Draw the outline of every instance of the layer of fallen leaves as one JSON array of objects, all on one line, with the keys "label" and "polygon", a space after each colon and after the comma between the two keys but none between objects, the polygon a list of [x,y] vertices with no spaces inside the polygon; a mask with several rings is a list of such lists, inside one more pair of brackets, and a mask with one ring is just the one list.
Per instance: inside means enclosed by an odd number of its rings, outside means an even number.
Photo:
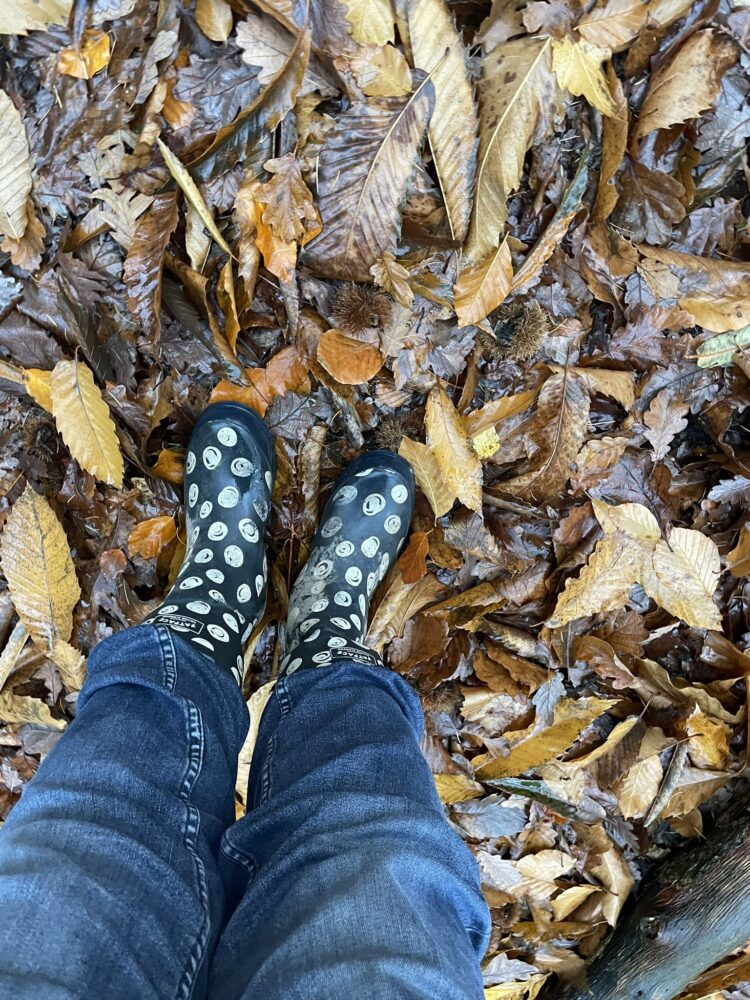
[{"label": "layer of fallen leaves", "polygon": [[[0,72],[0,288],[1,488],[0,816],[5,814],[74,714],[87,654],[103,638],[138,621],[160,601],[185,551],[180,496],[185,445],[193,422],[211,399],[240,399],[264,416],[276,439],[278,466],[270,549],[271,596],[244,683],[247,698],[273,677],[289,586],[307,554],[319,509],[344,464],[366,448],[388,447],[410,459],[420,487],[412,539],[377,596],[369,640],[422,695],[427,721],[424,750],[451,821],[476,855],[495,927],[484,969],[487,998],[530,999],[575,979],[653,863],[689,845],[731,800],[746,762],[746,677],[750,670],[750,440],[750,265],[747,245],[750,11],[744,1],[627,0],[448,3],[443,0],[314,0],[310,3],[143,0],[19,0],[0,12],[5,57]],[[691,995],[750,976],[744,954],[698,984]]]}]

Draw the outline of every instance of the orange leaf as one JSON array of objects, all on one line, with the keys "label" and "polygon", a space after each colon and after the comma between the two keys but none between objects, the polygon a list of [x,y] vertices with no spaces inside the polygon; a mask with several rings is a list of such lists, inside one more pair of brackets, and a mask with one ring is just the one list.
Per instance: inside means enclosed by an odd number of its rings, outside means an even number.
[{"label": "orange leaf", "polygon": [[176,485],[182,484],[184,477],[184,465],[183,458],[176,452],[169,449],[161,449],[156,462],[149,471],[153,475],[166,480]]},{"label": "orange leaf", "polygon": [[83,32],[80,48],[69,47],[60,51],[58,59],[58,71],[62,74],[86,80],[90,79],[108,64],[111,56],[111,45],[109,35],[105,32],[95,29],[88,29]]},{"label": "orange leaf", "polygon": [[426,559],[429,553],[429,536],[427,532],[417,531],[412,534],[408,545],[399,559],[399,565],[403,582],[407,584],[414,584],[424,577],[427,571],[426,564]]},{"label": "orange leaf", "polygon": [[142,522],[134,527],[128,538],[128,548],[131,554],[140,556],[145,559],[150,559],[158,555],[177,535],[176,525],[173,516],[158,516]]},{"label": "orange leaf", "polygon": [[330,329],[322,335],[319,341],[317,355],[321,365],[341,384],[356,385],[369,381],[379,371],[383,364],[383,358],[378,348],[372,344],[357,340],[344,334],[336,329]]},{"label": "orange leaf", "polygon": [[250,386],[239,386],[226,380],[221,380],[215,387],[208,402],[231,401],[240,402],[256,411],[260,416],[264,416],[269,404],[278,396],[284,396],[286,392],[301,389],[307,377],[307,366],[297,347],[289,346],[284,348],[275,355],[264,369],[246,369],[246,373],[251,382]]}]

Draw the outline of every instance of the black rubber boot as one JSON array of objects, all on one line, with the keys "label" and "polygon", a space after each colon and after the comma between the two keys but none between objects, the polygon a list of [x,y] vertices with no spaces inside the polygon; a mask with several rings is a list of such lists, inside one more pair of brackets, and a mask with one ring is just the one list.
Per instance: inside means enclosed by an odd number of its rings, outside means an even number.
[{"label": "black rubber boot", "polygon": [[183,565],[162,606],[147,617],[144,623],[168,626],[241,681],[243,668],[242,648],[265,608],[267,569],[264,534],[270,511],[275,462],[272,436],[260,418],[251,410],[238,403],[224,402],[210,405],[197,421],[190,439],[185,468],[185,499],[187,548]]},{"label": "black rubber boot", "polygon": [[370,598],[398,554],[408,534],[414,503],[414,477],[410,465],[401,457],[388,450],[368,452],[350,464],[339,479],[327,504],[314,539],[310,556],[292,590],[285,632],[285,653],[280,669],[281,674],[343,660],[381,666],[380,657],[363,644],[368,624]]}]

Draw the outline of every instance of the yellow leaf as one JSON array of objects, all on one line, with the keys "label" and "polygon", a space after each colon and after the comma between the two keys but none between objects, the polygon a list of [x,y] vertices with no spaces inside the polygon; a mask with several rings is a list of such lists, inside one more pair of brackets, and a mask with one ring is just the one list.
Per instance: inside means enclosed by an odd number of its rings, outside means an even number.
[{"label": "yellow leaf", "polygon": [[557,86],[551,68],[551,40],[547,38],[521,38],[499,45],[484,57],[481,77],[479,82],[480,130],[475,187],[474,207],[464,252],[468,263],[476,265],[500,244],[507,219],[507,199],[518,188],[523,173],[524,161],[545,105],[554,103],[557,93]]},{"label": "yellow leaf", "polygon": [[220,248],[233,257],[231,249],[225,241],[217,227],[212,214],[205,202],[201,193],[188,171],[182,163],[171,151],[161,139],[157,137],[157,143],[161,151],[168,170],[183,192],[189,203],[195,208],[204,224]]},{"label": "yellow leaf", "polygon": [[37,403],[52,414],[52,402],[50,388],[51,372],[34,369],[25,369],[23,375],[24,384],[27,391]]},{"label": "yellow leaf", "polygon": [[552,760],[565,751],[591,722],[618,702],[613,700],[584,697],[576,700],[566,699],[555,706],[553,723],[548,727],[525,738],[514,744],[508,756],[492,758],[485,754],[474,762],[478,780],[496,779],[517,776]]},{"label": "yellow leaf", "polygon": [[399,454],[411,464],[418,485],[430,504],[436,518],[441,516],[450,510],[457,496],[443,476],[440,465],[432,449],[428,446],[404,437],[399,447]]},{"label": "yellow leaf", "polygon": [[459,244],[465,240],[471,212],[478,125],[477,114],[467,64],[467,54],[449,6],[442,0],[411,0],[400,7],[399,29],[405,31],[405,45],[410,51],[414,68],[430,74],[435,90],[435,104],[429,125],[429,140],[435,169],[445,204],[452,239]]},{"label": "yellow leaf", "polygon": [[635,503],[628,503],[616,505],[609,505],[597,499],[593,499],[592,503],[596,517],[605,533],[611,535],[618,531],[633,539],[648,542],[655,542],[661,539],[662,535],[659,525],[655,517],[645,506]]},{"label": "yellow leaf", "polygon": [[253,755],[257,740],[262,715],[276,684],[276,677],[274,679],[264,684],[253,693],[247,703],[250,721],[247,735],[239,755],[235,788],[235,793],[238,799],[246,806],[249,774]]},{"label": "yellow leaf", "polygon": [[0,656],[0,689],[1,691],[15,665],[18,658],[24,647],[29,636],[28,632],[22,621],[18,621],[6,643]]},{"label": "yellow leaf", "polygon": [[32,187],[31,162],[27,135],[19,112],[5,91],[0,90],[0,129],[3,145],[0,161],[0,233],[14,240],[20,240],[24,235],[27,225],[27,199]]},{"label": "yellow leaf", "polygon": [[347,10],[347,18],[351,25],[351,33],[354,40],[361,44],[383,45],[394,40],[394,21],[390,0],[342,0]]},{"label": "yellow leaf", "polygon": [[231,5],[224,0],[196,0],[195,11],[195,18],[203,33],[211,40],[215,42],[226,42],[232,30],[233,22]]},{"label": "yellow leaf", "polygon": [[557,896],[551,903],[553,913],[557,921],[563,920],[572,913],[591,895],[601,891],[597,886],[591,885],[578,885],[566,889]]},{"label": "yellow leaf", "polygon": [[727,570],[736,578],[740,578],[746,576],[750,576],[750,522],[746,522],[741,529],[737,544],[734,549],[727,553],[726,562]]},{"label": "yellow leaf", "polygon": [[108,65],[111,54],[111,46],[109,34],[98,29],[86,29],[83,33],[79,48],[68,47],[61,50],[58,57],[58,71],[62,74],[85,80],[91,79],[95,74]]},{"label": "yellow leaf", "polygon": [[498,249],[479,265],[461,272],[454,289],[454,300],[456,313],[460,326],[476,325],[504,301],[512,287],[513,271],[510,251],[507,235]]},{"label": "yellow leaf", "polygon": [[484,796],[483,786],[464,774],[434,774],[433,778],[441,801],[446,804],[456,803]]},{"label": "yellow leaf", "polygon": [[0,693],[0,723],[13,724],[36,723],[58,731],[65,729],[66,721],[55,719],[51,716],[49,708],[38,698],[18,696],[8,691]]},{"label": "yellow leaf", "polygon": [[516,868],[522,875],[522,881],[517,888],[517,894],[535,900],[547,900],[558,890],[557,880],[568,874],[575,866],[575,859],[560,850],[545,849],[531,855],[527,855],[516,862]]},{"label": "yellow leaf", "polygon": [[642,740],[637,762],[633,764],[614,787],[623,817],[628,819],[645,817],[654,801],[661,785],[663,774],[663,768],[658,754],[671,743],[660,728],[653,727],[647,730]]},{"label": "yellow leaf", "polygon": [[539,973],[532,976],[523,982],[503,983],[484,988],[484,1000],[535,1000],[544,984],[549,979],[550,973]]},{"label": "yellow leaf", "polygon": [[51,657],[58,669],[65,688],[69,691],[78,691],[82,688],[86,678],[86,662],[84,656],[76,649],[66,641],[57,640],[51,653]]},{"label": "yellow leaf", "polygon": [[584,40],[574,41],[567,37],[553,40],[553,68],[560,86],[568,90],[571,94],[584,96],[589,103],[605,115],[611,116],[616,113],[616,107],[611,95],[602,64],[611,54],[608,48],[602,48]]},{"label": "yellow leaf", "polygon": [[66,25],[74,0],[13,0],[13,2],[0,4],[0,35],[25,35],[30,31],[44,31],[51,25]]},{"label": "yellow leaf", "polygon": [[719,553],[716,543],[710,538],[697,531],[677,527],[672,530],[668,542],[661,540],[655,546],[651,566],[645,565],[640,581],[647,594],[672,615],[697,628],[721,630],[721,614],[713,599],[721,570]]},{"label": "yellow leaf", "polygon": [[470,446],[458,413],[443,389],[437,385],[430,393],[427,403],[425,420],[428,444],[433,450],[444,479],[451,489],[464,505],[478,513],[482,512],[482,491],[483,479],[481,462]]},{"label": "yellow leaf", "polygon": [[715,34],[711,28],[693,33],[671,59],[661,62],[654,72],[633,136],[637,139],[659,128],[667,128],[698,116],[713,104],[719,93],[724,72],[736,60],[738,51],[733,42],[722,34]]},{"label": "yellow leaf", "polygon": [[62,438],[73,456],[84,469],[103,481],[119,488],[123,486],[124,464],[115,427],[108,408],[87,366],[78,360],[58,362],[51,375],[50,386],[53,413]]},{"label": "yellow leaf", "polygon": [[710,718],[696,705],[692,713],[685,722],[685,731],[688,736],[688,751],[693,764],[699,768],[725,770],[731,761],[731,754],[728,743],[733,731],[723,722]]},{"label": "yellow leaf", "polygon": [[401,51],[392,45],[388,44],[380,48],[365,49],[351,60],[351,67],[360,88],[367,96],[395,97],[408,95],[412,89],[411,75],[407,61]]},{"label": "yellow leaf", "polygon": [[663,818],[686,815],[708,800],[715,792],[730,780],[731,774],[688,767],[684,767],[676,787],[660,815]]},{"label": "yellow leaf", "polygon": [[610,849],[597,856],[595,863],[590,866],[589,871],[592,876],[596,878],[608,892],[602,901],[602,911],[606,920],[612,927],[616,925],[620,912],[634,885],[634,879],[620,852],[613,845]]},{"label": "yellow leaf", "polygon": [[474,437],[484,430],[490,427],[497,429],[497,425],[512,416],[522,412],[530,407],[536,397],[537,393],[533,391],[526,391],[515,394],[500,397],[462,417],[462,422],[467,435]]},{"label": "yellow leaf", "polygon": [[44,498],[28,486],[12,508],[3,532],[0,559],[16,611],[35,644],[46,652],[51,652],[59,640],[68,641],[72,630],[72,612],[81,595],[65,533],[55,514]]}]

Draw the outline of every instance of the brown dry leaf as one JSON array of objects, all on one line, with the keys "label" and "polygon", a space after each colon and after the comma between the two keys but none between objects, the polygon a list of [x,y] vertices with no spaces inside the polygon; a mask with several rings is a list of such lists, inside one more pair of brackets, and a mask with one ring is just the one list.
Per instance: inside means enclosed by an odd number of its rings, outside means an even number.
[{"label": "brown dry leaf", "polygon": [[284,348],[274,356],[265,368],[251,369],[245,370],[251,385],[239,385],[222,379],[214,388],[209,399],[210,403],[226,400],[240,402],[256,411],[260,416],[264,416],[269,404],[278,396],[284,396],[287,392],[301,389],[307,380],[308,374],[307,365],[296,347],[290,346]]},{"label": "brown dry leaf", "polygon": [[371,266],[370,271],[376,285],[388,292],[394,300],[406,308],[410,307],[414,298],[414,293],[409,284],[410,274],[408,270],[396,260],[393,254],[386,253]]},{"label": "brown dry leaf", "polygon": [[347,12],[346,16],[351,26],[351,33],[354,40],[361,44],[383,45],[394,41],[394,18],[390,0],[342,0]]},{"label": "brown dry leaf", "polygon": [[516,867],[523,877],[516,890],[518,894],[535,900],[547,900],[559,889],[556,881],[568,874],[575,866],[575,859],[562,851],[547,849],[524,857],[515,862]]},{"label": "brown dry leaf", "polygon": [[145,559],[151,559],[158,555],[167,544],[177,537],[177,529],[174,517],[167,515],[151,518],[136,525],[132,530],[128,538],[128,548],[131,554],[140,556]]},{"label": "brown dry leaf", "polygon": [[576,31],[584,40],[596,46],[609,49],[613,52],[624,50],[639,35],[649,16],[649,6],[641,0],[608,0],[603,5],[594,7],[576,24]]},{"label": "brown dry leaf", "polygon": [[465,326],[478,323],[504,301],[511,289],[513,280],[513,269],[507,235],[498,249],[479,265],[461,272],[454,288],[454,298],[456,314],[460,325]]},{"label": "brown dry leaf", "polygon": [[202,31],[212,42],[224,42],[228,39],[233,27],[232,9],[227,0],[196,0],[195,11],[195,18]]},{"label": "brown dry leaf", "polygon": [[414,531],[411,536],[408,544],[398,560],[398,564],[404,584],[415,583],[424,577],[427,571],[426,566],[426,560],[429,554],[429,534],[422,531]]},{"label": "brown dry leaf", "polygon": [[582,445],[587,426],[590,405],[588,396],[576,375],[566,368],[562,373],[552,375],[544,384],[538,398],[536,411],[527,431],[527,437],[536,449],[529,471],[513,478],[502,482],[501,487],[504,492],[520,498],[538,501],[552,497],[561,491],[570,474],[572,464]]},{"label": "brown dry leaf", "polygon": [[282,157],[265,161],[263,168],[272,175],[270,180],[259,186],[257,197],[263,206],[262,221],[272,229],[274,234],[280,241],[288,243],[296,242],[303,246],[320,232],[321,222],[310,191],[302,176],[301,166],[292,153]]},{"label": "brown dry leaf", "polygon": [[[638,248],[645,260],[641,262],[640,269],[644,269],[644,278],[657,294],[667,298],[676,297],[680,307],[690,313],[696,324],[716,333],[740,329],[750,324],[750,265],[741,262],[718,260],[640,244]],[[667,266],[659,268],[659,264]]]},{"label": "brown dry leaf", "polygon": [[616,700],[600,699],[593,697],[584,697],[576,699],[564,699],[555,706],[553,723],[549,726],[513,743],[508,756],[492,758],[487,754],[474,759],[475,772],[479,780],[498,779],[522,774],[554,759],[570,747],[590,723],[616,704]]},{"label": "brown dry leaf", "polygon": [[56,515],[43,497],[28,486],[13,506],[2,535],[0,560],[16,611],[35,644],[50,653],[59,640],[67,642],[72,632],[72,612],[81,595],[65,533]]},{"label": "brown dry leaf", "polygon": [[731,774],[689,767],[684,767],[674,791],[660,814],[661,818],[678,817],[685,816],[701,805],[730,780]]},{"label": "brown dry leaf", "polygon": [[232,257],[232,252],[218,229],[214,218],[194,180],[187,169],[165,144],[161,139],[157,138],[157,143],[170,173],[190,203],[197,212],[206,228],[222,250]]},{"label": "brown dry leaf", "polygon": [[347,335],[336,329],[325,331],[318,342],[317,355],[319,361],[335,380],[343,384],[357,385],[367,382],[376,375],[383,365],[383,358],[378,347],[372,344],[361,341]]},{"label": "brown dry leaf", "polygon": [[31,273],[35,272],[40,266],[45,248],[46,227],[36,214],[32,200],[28,199],[26,208],[27,214],[27,225],[23,236],[19,239],[14,239],[9,236],[4,237],[0,245],[0,249],[9,254],[14,265]]},{"label": "brown dry leaf", "polygon": [[118,488],[123,487],[124,463],[114,423],[107,405],[94,381],[92,373],[82,361],[59,361],[50,375],[50,387],[52,409],[60,434],[71,453],[81,466],[98,478]]},{"label": "brown dry leaf", "polygon": [[166,480],[176,485],[181,485],[184,480],[184,460],[182,455],[169,449],[161,449],[156,462],[149,471],[153,475]]},{"label": "brown dry leaf", "polygon": [[0,89],[0,133],[3,137],[3,154],[0,163],[0,234],[17,241],[23,237],[27,224],[27,200],[32,188],[31,162],[28,141],[20,114],[8,95]]},{"label": "brown dry leaf", "polygon": [[[627,145],[629,122],[629,111],[622,84],[617,76],[611,63],[608,63],[606,72],[608,88],[616,110],[613,115],[605,117],[602,129],[602,149],[598,191],[592,215],[594,222],[602,222],[609,218],[617,203],[619,195],[614,178],[622,163]],[[643,4],[637,0],[637,10],[645,10]],[[632,0],[623,0],[628,5]]]},{"label": "brown dry leaf", "polygon": [[741,529],[737,544],[734,549],[727,553],[726,564],[728,571],[736,578],[750,576],[750,526],[747,522]]},{"label": "brown dry leaf", "polygon": [[591,885],[580,885],[578,886],[573,886],[561,892],[551,903],[553,913],[557,921],[565,920],[571,914],[587,899],[593,894],[601,892],[598,886]]},{"label": "brown dry leaf", "polygon": [[663,768],[658,754],[672,743],[658,727],[650,727],[644,735],[640,747],[637,761],[627,771],[614,787],[622,815],[627,819],[642,819],[647,815],[658,793],[663,777]]},{"label": "brown dry leaf", "polygon": [[574,95],[582,95],[594,107],[604,115],[611,116],[615,114],[617,109],[609,89],[607,80],[601,64],[611,56],[610,50],[593,44],[586,40],[576,41],[566,37],[553,40],[552,66],[560,86]]},{"label": "brown dry leaf", "polygon": [[428,446],[404,437],[399,445],[399,454],[409,462],[413,469],[418,486],[428,500],[436,518],[440,517],[451,509],[458,496],[443,476],[440,464],[433,450]]},{"label": "brown dry leaf", "polygon": [[0,692],[6,683],[29,637],[29,634],[23,622],[19,620],[14,627],[3,648],[0,658]]},{"label": "brown dry leaf", "polygon": [[225,325],[225,337],[232,351],[236,351],[237,340],[241,327],[237,306],[232,258],[228,258],[220,273],[216,288],[216,299],[224,315]]},{"label": "brown dry leaf", "polygon": [[111,53],[111,43],[109,33],[96,29],[90,28],[85,30],[82,35],[80,44],[78,48],[68,47],[61,50],[58,57],[58,72],[62,74],[85,80],[89,80],[97,73],[109,64]]},{"label": "brown dry leaf", "polygon": [[445,482],[464,505],[478,513],[482,512],[482,490],[483,478],[481,462],[470,446],[458,413],[443,389],[437,385],[431,392],[428,398],[425,419],[428,446],[433,450]]},{"label": "brown dry leaf", "polygon": [[413,67],[430,74],[435,92],[435,104],[429,126],[429,141],[438,180],[445,203],[452,240],[459,244],[466,238],[472,206],[472,197],[476,160],[478,120],[467,64],[467,56],[461,36],[456,28],[452,12],[444,0],[400,0],[401,20],[398,27],[405,29],[404,40],[411,53]]},{"label": "brown dry leaf", "polygon": [[536,1000],[541,989],[550,977],[549,974],[538,973],[531,976],[523,982],[505,982],[484,988],[484,1000]]},{"label": "brown dry leaf", "polygon": [[651,562],[644,561],[640,581],[646,592],[660,606],[676,617],[696,627],[721,630],[721,614],[713,599],[721,571],[718,548],[712,539],[698,531],[676,527],[671,531],[668,541],[660,540],[653,550]]},{"label": "brown dry leaf", "polygon": [[154,347],[158,344],[161,327],[161,308],[162,274],[165,251],[179,218],[175,193],[171,192],[156,196],[148,209],[139,220],[123,269],[123,281],[128,290],[128,304],[143,333]]},{"label": "brown dry leaf", "polygon": [[367,635],[367,644],[379,652],[394,638],[401,636],[408,621],[424,608],[438,600],[443,590],[442,586],[432,574],[428,574],[415,584],[405,584],[399,573],[390,575],[388,587],[371,621]]},{"label": "brown dry leaf", "polygon": [[468,263],[473,266],[486,259],[502,240],[507,219],[507,200],[520,184],[526,154],[546,106],[554,104],[557,88],[551,65],[551,40],[547,38],[523,38],[507,42],[485,55],[479,84],[480,126],[474,205],[465,251]]},{"label": "brown dry leaf", "polygon": [[654,460],[659,461],[667,455],[674,437],[688,426],[686,416],[690,408],[688,403],[675,396],[672,390],[665,388],[654,397],[643,419],[646,426],[644,434],[652,446]]},{"label": "brown dry leaf", "polygon": [[[617,371],[595,368],[568,367],[568,371],[584,382],[590,391],[609,396],[621,404],[625,410],[630,410],[635,401],[634,378],[632,372]],[[563,373],[565,369],[551,364],[550,370]]]},{"label": "brown dry leaf", "polygon": [[596,862],[589,867],[590,874],[599,881],[608,892],[602,900],[602,911],[605,918],[612,927],[616,926],[619,915],[634,885],[634,878],[620,852],[612,845],[610,849],[597,856]]},{"label": "brown dry leaf", "polygon": [[636,140],[659,128],[667,128],[699,116],[704,111],[711,107],[718,95],[723,74],[737,59],[736,45],[725,34],[716,34],[712,28],[693,33],[678,50],[672,59],[661,64],[654,72],[634,133]]},{"label": "brown dry leaf", "polygon": [[412,81],[409,66],[402,52],[389,43],[382,47],[365,47],[351,60],[351,67],[358,84],[364,94],[377,97],[404,97],[412,91]]},{"label": "brown dry leaf", "polygon": [[323,225],[323,232],[308,245],[305,257],[320,274],[349,280],[370,281],[370,267],[386,253],[395,253],[404,200],[411,186],[434,103],[434,89],[428,76],[407,99],[383,98],[375,104],[355,103],[338,118],[335,127],[327,136],[318,159],[316,181],[319,210]]},{"label": "brown dry leaf", "polygon": [[639,676],[650,684],[652,690],[664,693],[672,704],[683,706],[692,710],[697,705],[705,713],[721,721],[731,724],[736,723],[739,717],[726,710],[718,698],[709,693],[703,686],[691,685],[679,678],[673,680],[669,673],[660,664],[648,659],[638,660],[637,668]]}]

